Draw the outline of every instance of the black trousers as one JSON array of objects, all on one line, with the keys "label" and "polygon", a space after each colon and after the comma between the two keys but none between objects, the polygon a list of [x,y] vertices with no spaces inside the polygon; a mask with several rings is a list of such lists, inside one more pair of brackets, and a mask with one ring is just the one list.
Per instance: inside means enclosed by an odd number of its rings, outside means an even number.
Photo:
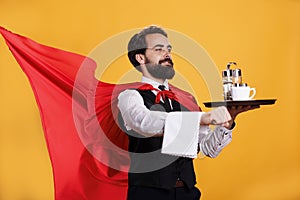
[{"label": "black trousers", "polygon": [[151,187],[135,186],[129,186],[128,189],[127,200],[199,200],[201,195],[201,193],[199,189],[195,187],[188,189],[184,187],[179,187],[168,190],[167,189],[155,188]]}]

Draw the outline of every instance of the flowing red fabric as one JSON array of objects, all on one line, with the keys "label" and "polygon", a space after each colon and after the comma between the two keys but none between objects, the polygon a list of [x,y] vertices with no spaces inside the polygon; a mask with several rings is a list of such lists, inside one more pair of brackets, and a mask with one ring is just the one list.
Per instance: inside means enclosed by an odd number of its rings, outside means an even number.
[{"label": "flowing red fabric", "polygon": [[[118,84],[111,84],[102,82],[95,79],[94,72],[97,66],[93,60],[77,54],[39,44],[25,37],[13,33],[1,27],[0,31],[13,55],[27,76],[32,88],[39,108],[43,127],[53,171],[55,194],[55,200],[100,200],[104,199],[119,200],[125,200],[127,191],[127,175],[130,162],[127,150],[128,140],[126,134],[122,132],[117,123],[118,112],[117,105],[117,97],[120,92],[126,89],[142,87],[142,83]],[[199,109],[192,95],[171,85],[171,89],[180,103],[192,111],[198,111]]]}]

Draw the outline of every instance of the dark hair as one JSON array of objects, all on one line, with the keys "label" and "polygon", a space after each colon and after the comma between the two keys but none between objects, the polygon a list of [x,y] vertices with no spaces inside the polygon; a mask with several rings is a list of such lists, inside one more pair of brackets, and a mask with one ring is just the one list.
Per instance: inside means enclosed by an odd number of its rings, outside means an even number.
[{"label": "dark hair", "polygon": [[136,54],[145,54],[145,50],[147,49],[147,45],[146,41],[145,36],[149,34],[154,34],[156,33],[161,34],[166,37],[168,37],[166,32],[161,28],[157,26],[151,26],[144,28],[142,31],[134,35],[130,40],[127,47],[128,51],[128,57],[132,65],[138,69],[139,70],[140,63],[135,59]]}]

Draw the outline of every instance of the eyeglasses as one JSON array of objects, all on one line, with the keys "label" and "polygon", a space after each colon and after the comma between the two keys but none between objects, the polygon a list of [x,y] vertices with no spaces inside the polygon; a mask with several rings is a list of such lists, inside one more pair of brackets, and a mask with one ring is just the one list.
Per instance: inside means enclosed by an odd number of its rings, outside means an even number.
[{"label": "eyeglasses", "polygon": [[168,45],[165,50],[164,45],[157,44],[159,45],[155,45],[155,46],[151,48],[146,48],[149,49],[158,53],[167,53],[165,52],[171,53],[172,47],[171,45]]}]

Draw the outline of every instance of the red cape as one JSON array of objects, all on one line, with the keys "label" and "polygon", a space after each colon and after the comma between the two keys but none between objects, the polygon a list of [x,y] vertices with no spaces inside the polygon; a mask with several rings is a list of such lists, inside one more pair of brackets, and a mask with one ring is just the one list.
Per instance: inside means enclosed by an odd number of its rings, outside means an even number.
[{"label": "red cape", "polygon": [[[118,111],[116,104],[118,94],[125,89],[139,87],[142,83],[118,84],[120,85],[106,83],[96,80],[94,74],[97,64],[89,58],[73,53],[39,44],[25,37],[12,33],[0,26],[0,31],[12,53],[27,76],[32,88],[39,108],[45,136],[52,165],[56,200],[93,200],[106,199],[119,200],[126,199],[127,187],[127,173],[129,165],[129,157],[127,151],[128,139],[118,126],[116,122]],[[180,102],[191,111],[200,110],[193,96],[173,86],[170,86]]]}]

